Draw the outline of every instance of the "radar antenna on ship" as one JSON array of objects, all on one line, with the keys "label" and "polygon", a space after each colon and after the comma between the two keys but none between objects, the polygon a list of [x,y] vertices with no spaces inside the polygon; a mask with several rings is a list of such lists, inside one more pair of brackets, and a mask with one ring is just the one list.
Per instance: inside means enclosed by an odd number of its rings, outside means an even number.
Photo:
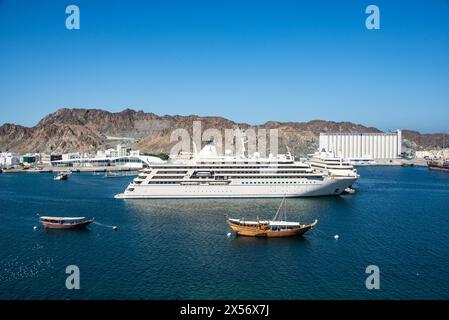
[{"label": "radar antenna on ship", "polygon": [[198,152],[195,142],[193,141],[194,156],[197,157],[198,156]]},{"label": "radar antenna on ship", "polygon": [[244,136],[243,138],[242,136],[241,141],[242,147],[241,145],[242,158],[243,158],[247,157],[245,155],[246,150],[245,147],[245,143],[248,143],[249,140],[247,139],[245,140]]},{"label": "radar antenna on ship", "polygon": [[287,153],[288,156],[290,160],[292,159],[292,155],[290,151],[290,147],[289,149],[288,145],[286,145]]}]

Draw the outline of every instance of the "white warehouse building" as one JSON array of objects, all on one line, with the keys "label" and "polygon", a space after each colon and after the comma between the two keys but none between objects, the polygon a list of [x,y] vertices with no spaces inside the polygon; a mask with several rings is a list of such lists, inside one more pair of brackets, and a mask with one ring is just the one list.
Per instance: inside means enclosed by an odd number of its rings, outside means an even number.
[{"label": "white warehouse building", "polygon": [[390,159],[399,158],[401,155],[401,147],[402,141],[401,130],[396,130],[398,131],[383,133],[320,133],[319,144],[319,150],[322,151],[333,152],[335,156],[348,159]]}]

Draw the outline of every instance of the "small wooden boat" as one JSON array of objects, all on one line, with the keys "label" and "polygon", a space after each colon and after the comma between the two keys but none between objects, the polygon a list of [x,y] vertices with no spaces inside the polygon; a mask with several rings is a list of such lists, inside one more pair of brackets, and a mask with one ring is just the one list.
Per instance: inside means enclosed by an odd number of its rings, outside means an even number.
[{"label": "small wooden boat", "polygon": [[227,222],[230,227],[237,235],[257,237],[287,237],[301,235],[314,228],[318,222],[317,220],[310,224],[302,224],[299,222],[292,222],[286,221],[286,208],[284,211],[284,219],[281,219],[280,210],[285,201],[285,197],[282,201],[280,206],[273,219],[274,220],[260,220],[254,221],[239,219],[227,218]]},{"label": "small wooden boat", "polygon": [[44,216],[40,216],[39,219],[40,223],[47,229],[75,229],[84,228],[88,225],[94,221],[94,218],[90,219],[83,217],[56,217]]}]

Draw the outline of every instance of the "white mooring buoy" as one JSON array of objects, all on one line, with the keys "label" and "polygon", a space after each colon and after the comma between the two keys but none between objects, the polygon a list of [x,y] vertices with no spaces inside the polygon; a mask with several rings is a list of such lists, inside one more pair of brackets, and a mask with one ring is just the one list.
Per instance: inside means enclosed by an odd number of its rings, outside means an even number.
[{"label": "white mooring buoy", "polygon": [[228,234],[227,232],[227,236],[229,239],[232,235],[232,233],[230,231]]},{"label": "white mooring buoy", "polygon": [[118,227],[117,226],[113,226],[112,229],[113,231],[117,231],[118,229]]},{"label": "white mooring buoy", "polygon": [[37,226],[33,226],[33,230],[36,231],[37,230]]},{"label": "white mooring buoy", "polygon": [[334,237],[335,240],[338,240],[339,239],[339,235],[337,233]]}]

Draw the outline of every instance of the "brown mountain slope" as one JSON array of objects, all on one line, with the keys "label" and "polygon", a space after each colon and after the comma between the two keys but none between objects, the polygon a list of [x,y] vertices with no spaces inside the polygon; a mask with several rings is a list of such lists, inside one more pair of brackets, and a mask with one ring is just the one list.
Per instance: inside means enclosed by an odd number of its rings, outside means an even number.
[{"label": "brown mountain slope", "polygon": [[402,130],[402,137],[414,143],[417,147],[417,149],[430,149],[445,148],[449,147],[449,135],[442,133],[422,134],[416,131],[406,130]]},{"label": "brown mountain slope", "polygon": [[[194,115],[186,116],[159,116],[153,113],[148,113],[126,109],[121,112],[114,113],[98,109],[72,109],[64,108],[46,116],[34,127],[30,128],[12,124],[5,124],[0,127],[0,151],[28,152],[61,153],[80,151],[80,152],[94,152],[99,149],[116,146],[119,142],[147,152],[163,152],[167,153],[176,142],[170,142],[171,135],[174,129],[185,129],[191,137],[193,121],[201,121],[201,131],[211,128],[222,130],[239,128],[244,130],[251,127],[255,129],[279,129],[279,146],[282,152],[285,145],[290,146],[294,153],[298,155],[314,151],[318,144],[318,137],[320,132],[381,132],[378,129],[348,122],[340,122],[317,120],[306,122],[282,122],[270,121],[260,125],[253,126],[243,123],[236,123],[223,117],[213,116],[203,117]],[[415,143],[418,148],[429,148],[443,145],[445,139],[443,134],[421,134],[415,131],[403,130],[403,137]]]}]

